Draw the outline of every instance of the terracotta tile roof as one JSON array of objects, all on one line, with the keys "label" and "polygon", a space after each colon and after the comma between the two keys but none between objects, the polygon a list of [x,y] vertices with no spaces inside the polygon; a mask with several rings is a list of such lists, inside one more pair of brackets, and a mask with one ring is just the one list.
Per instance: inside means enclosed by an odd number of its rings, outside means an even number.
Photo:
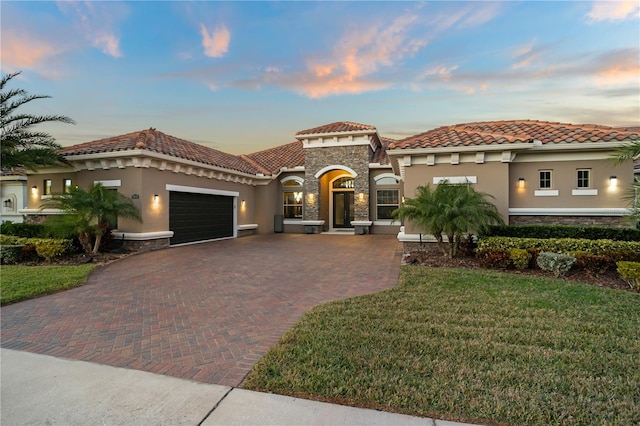
[{"label": "terracotta tile roof", "polygon": [[370,163],[377,163],[383,165],[389,164],[389,159],[387,154],[387,150],[390,144],[397,142],[396,140],[389,138],[384,137],[380,137],[380,146],[373,152],[371,156]]},{"label": "terracotta tile roof", "polygon": [[262,171],[240,157],[229,154],[201,145],[171,136],[151,128],[150,129],[90,142],[75,145],[61,149],[59,153],[67,157],[80,155],[141,149],[159,153],[175,157],[224,168],[251,174],[261,173]]},{"label": "terracotta tile roof", "polygon": [[480,122],[445,126],[391,143],[388,149],[452,147],[463,146],[499,144],[505,144],[521,142],[539,141],[543,144],[576,143],[619,141],[627,139],[635,140],[640,139],[640,132],[617,128],[587,124],[583,125],[577,125],[542,121],[520,120],[512,121]]},{"label": "terracotta tile roof", "polygon": [[301,141],[296,141],[291,143],[265,150],[242,156],[242,158],[262,169],[261,173],[266,175],[277,174],[282,167],[292,168],[299,166],[304,166],[305,162],[305,156]]},{"label": "terracotta tile roof", "polygon": [[342,122],[336,122],[305,130],[300,131],[295,134],[298,135],[317,134],[326,133],[353,132],[357,131],[370,130],[374,131],[376,130],[375,126],[351,122],[344,121]]}]

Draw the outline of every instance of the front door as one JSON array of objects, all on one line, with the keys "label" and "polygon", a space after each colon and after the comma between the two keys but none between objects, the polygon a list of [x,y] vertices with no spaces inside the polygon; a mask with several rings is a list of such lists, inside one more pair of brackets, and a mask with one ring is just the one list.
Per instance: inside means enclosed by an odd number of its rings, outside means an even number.
[{"label": "front door", "polygon": [[333,228],[352,228],[351,221],[354,220],[354,192],[350,191],[342,191],[338,192],[333,192]]}]

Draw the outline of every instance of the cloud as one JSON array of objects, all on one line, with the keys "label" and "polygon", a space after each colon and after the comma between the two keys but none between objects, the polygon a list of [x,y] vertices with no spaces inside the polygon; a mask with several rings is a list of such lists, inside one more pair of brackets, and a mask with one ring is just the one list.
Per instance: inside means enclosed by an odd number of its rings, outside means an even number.
[{"label": "cloud", "polygon": [[63,50],[60,45],[52,42],[48,40],[42,39],[30,34],[11,31],[3,32],[2,49],[2,68],[8,71],[12,72],[24,69],[35,69],[42,66],[47,60],[59,54]]},{"label": "cloud", "polygon": [[595,72],[594,79],[597,86],[616,86],[634,83],[639,87],[640,65],[637,59],[640,55],[640,49],[634,49],[621,49],[610,52],[600,56],[594,61]]},{"label": "cloud", "polygon": [[603,21],[615,21],[640,18],[640,3],[636,0],[618,0],[614,1],[598,1],[593,3],[591,11],[586,15],[587,21],[591,23]]},{"label": "cloud", "polygon": [[514,70],[530,67],[539,61],[543,54],[547,49],[547,47],[535,47],[536,41],[535,39],[530,42],[524,45],[522,45],[516,48],[513,53],[513,57],[518,61],[513,63],[510,68]]},{"label": "cloud", "polygon": [[58,8],[73,21],[76,28],[91,45],[101,51],[105,54],[117,58],[122,57],[120,46],[120,41],[116,29],[119,21],[123,19],[127,12],[126,8],[121,3],[105,2],[106,3],[98,2],[58,1]]},{"label": "cloud", "polygon": [[223,24],[215,28],[211,35],[204,24],[200,24],[200,28],[202,37],[202,44],[204,48],[204,55],[215,58],[222,57],[227,53],[230,41],[230,32]]},{"label": "cloud", "polygon": [[395,18],[389,23],[370,24],[365,27],[353,27],[344,34],[329,53],[318,52],[310,54],[305,62],[305,69],[286,74],[282,73],[265,75],[262,79],[264,83],[276,85],[290,89],[311,98],[316,98],[344,94],[354,94],[387,88],[393,83],[372,77],[380,70],[398,65],[406,58],[412,56],[427,44],[426,40],[409,36],[409,30],[418,18],[414,15],[406,14]]}]

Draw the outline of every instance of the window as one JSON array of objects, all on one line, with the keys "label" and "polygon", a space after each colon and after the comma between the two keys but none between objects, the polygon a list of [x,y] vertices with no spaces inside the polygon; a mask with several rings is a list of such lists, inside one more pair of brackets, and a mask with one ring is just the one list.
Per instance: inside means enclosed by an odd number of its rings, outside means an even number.
[{"label": "window", "polygon": [[282,183],[285,189],[283,193],[283,210],[284,218],[289,219],[302,219],[302,202],[303,196],[302,179],[297,178],[295,179],[288,179]]},{"label": "window", "polygon": [[399,183],[397,179],[393,177],[384,177],[376,179],[376,184],[379,185],[396,185]]},{"label": "window", "polygon": [[577,172],[577,188],[580,189],[586,189],[590,188],[590,170],[588,169],[578,169]]},{"label": "window", "polygon": [[52,180],[50,179],[45,179],[43,182],[44,191],[43,189],[43,195],[52,195]]},{"label": "window", "polygon": [[350,177],[341,177],[343,178],[336,179],[333,183],[333,188],[336,189],[352,189],[355,187],[354,183],[354,179]]},{"label": "window", "polygon": [[71,189],[72,185],[72,180],[70,179],[63,179],[63,192],[65,193],[69,193]]},{"label": "window", "polygon": [[376,201],[377,203],[377,219],[380,220],[388,219],[392,219],[392,214],[393,210],[397,209],[399,205],[399,189],[381,189],[377,191]]},{"label": "window", "polygon": [[303,195],[302,191],[294,191],[296,192],[284,191],[284,200],[283,204],[284,210],[284,218],[293,219],[302,219],[302,201]]},{"label": "window", "polygon": [[539,188],[542,189],[551,189],[552,187],[551,174],[552,174],[550,170],[542,170],[540,171],[539,172]]}]

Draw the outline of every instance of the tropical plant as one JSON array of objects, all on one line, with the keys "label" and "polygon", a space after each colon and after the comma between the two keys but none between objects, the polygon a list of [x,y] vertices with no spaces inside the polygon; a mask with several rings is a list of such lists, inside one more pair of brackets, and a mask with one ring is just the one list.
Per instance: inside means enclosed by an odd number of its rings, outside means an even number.
[{"label": "tropical plant", "polygon": [[19,75],[20,72],[4,75],[0,81],[0,127],[1,163],[3,169],[12,169],[19,167],[34,170],[42,166],[65,164],[65,159],[56,152],[62,147],[55,142],[54,138],[46,132],[34,131],[33,126],[47,122],[57,122],[74,124],[73,119],[60,115],[35,115],[18,112],[18,108],[34,100],[49,98],[51,96],[41,95],[30,95],[24,89],[7,89],[6,87],[10,80]]},{"label": "tropical plant", "polygon": [[142,219],[138,209],[129,198],[116,191],[106,188],[101,184],[92,184],[87,191],[80,188],[71,188],[68,193],[55,194],[50,202],[43,204],[41,208],[56,208],[63,211],[64,215],[54,216],[48,221],[47,225],[60,233],[73,234],[77,235],[80,242],[86,253],[98,253],[100,246],[103,237],[117,217],[130,218],[141,222]]},{"label": "tropical plant", "polygon": [[[407,198],[404,204],[392,213],[394,220],[410,220],[427,233],[433,234],[444,256],[456,257],[459,251],[460,244],[465,235],[476,234],[484,230],[487,226],[504,223],[495,205],[486,199],[493,196],[479,192],[469,183],[461,184],[454,184],[444,181],[433,188],[428,184],[416,188],[416,198]],[[444,244],[444,235],[446,235],[449,245],[447,252]]]},{"label": "tropical plant", "polygon": [[[640,182],[634,180],[625,198],[629,201],[631,206],[630,219],[637,225],[640,221]],[[629,160],[635,160],[640,158],[640,139],[636,139],[635,141],[619,148],[615,154],[614,159],[618,164]]]}]

